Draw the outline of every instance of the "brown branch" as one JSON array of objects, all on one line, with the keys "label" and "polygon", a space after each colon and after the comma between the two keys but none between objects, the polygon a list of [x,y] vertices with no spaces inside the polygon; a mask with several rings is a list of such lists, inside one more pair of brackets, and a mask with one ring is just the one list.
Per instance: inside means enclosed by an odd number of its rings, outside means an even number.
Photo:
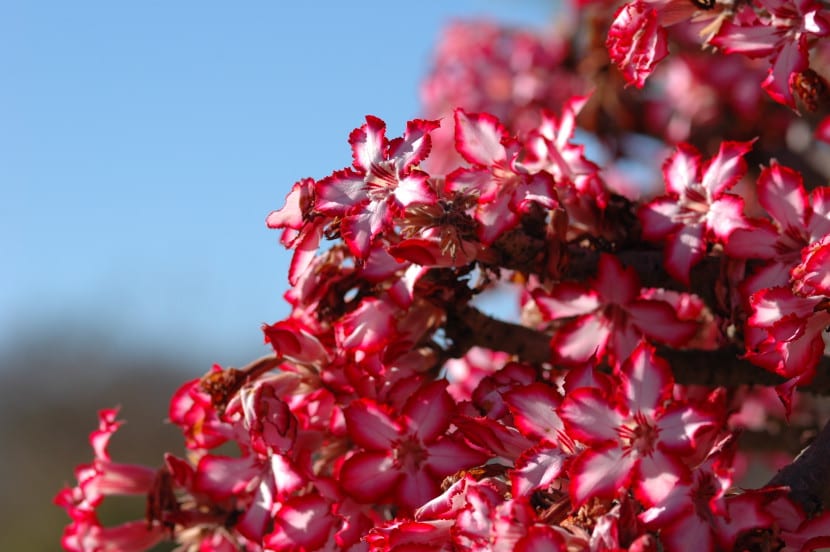
[{"label": "brown branch", "polygon": [[[540,331],[493,318],[470,306],[464,306],[449,314],[446,327],[447,334],[453,341],[456,348],[453,353],[461,356],[473,346],[477,346],[514,355],[522,361],[537,365],[551,362],[550,336]],[[676,382],[680,384],[733,387],[741,385],[755,385],[772,386],[784,383],[784,378],[754,365],[741,357],[737,347],[733,346],[711,351],[699,350],[678,350],[660,347],[659,352],[671,364]],[[820,395],[830,395],[830,357],[824,356],[817,368],[817,373],[812,383],[798,388]]]},{"label": "brown branch", "polygon": [[537,365],[550,362],[551,354],[548,336],[543,333],[521,325],[509,323],[490,317],[473,307],[467,305],[447,312],[446,332],[453,342],[452,353],[458,357],[463,356],[473,345],[514,355],[526,362]]},{"label": "brown branch", "polygon": [[769,482],[767,486],[782,486],[789,487],[789,497],[800,504],[808,515],[814,515],[823,509],[830,501],[830,442],[830,422],[828,422],[810,445],[801,452],[792,463],[780,470]]}]

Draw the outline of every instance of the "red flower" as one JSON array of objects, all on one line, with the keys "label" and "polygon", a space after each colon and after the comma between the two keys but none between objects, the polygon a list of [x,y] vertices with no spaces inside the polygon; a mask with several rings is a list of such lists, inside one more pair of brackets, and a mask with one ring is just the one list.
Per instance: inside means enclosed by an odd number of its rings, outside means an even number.
[{"label": "red flower", "polygon": [[96,456],[91,464],[78,466],[75,471],[78,486],[64,489],[56,495],[54,502],[65,509],[73,522],[65,528],[61,543],[64,549],[72,552],[103,551],[139,552],[151,548],[163,538],[164,530],[160,524],[141,520],[110,527],[102,527],[95,512],[107,496],[146,496],[153,486],[156,476],[156,470],[144,466],[124,464],[112,462],[107,449],[112,436],[122,423],[116,420],[118,408],[100,410],[99,415],[99,428],[90,434],[89,440]]},{"label": "red flower", "polygon": [[631,487],[640,501],[649,506],[661,502],[675,485],[688,480],[690,472],[682,460],[699,454],[700,434],[715,427],[719,421],[716,415],[680,401],[672,401],[673,380],[669,366],[656,356],[650,346],[640,345],[622,367],[620,373],[622,397],[618,400],[597,388],[585,387],[569,391],[560,408],[560,414],[571,437],[586,444],[588,448],[579,454],[569,469],[571,479],[570,492],[575,505],[580,506],[593,497],[616,497],[621,488]]},{"label": "red flower", "polygon": [[390,141],[385,137],[386,125],[382,120],[372,116],[366,116],[366,124],[354,130],[349,137],[353,155],[353,167],[338,171],[317,183],[316,190],[315,209],[326,215],[343,217],[339,227],[343,238],[356,258],[364,259],[368,254],[373,240],[390,222],[394,209],[405,207],[414,203],[429,203],[435,200],[434,192],[427,184],[428,175],[417,168],[418,163],[426,159],[431,147],[430,132],[439,126],[438,121],[413,120],[408,122],[404,136]]},{"label": "red flower", "polygon": [[795,75],[809,68],[808,42],[830,34],[830,24],[822,14],[823,4],[815,0],[760,0],[758,14],[743,8],[734,21],[726,19],[710,42],[728,53],[741,53],[754,58],[768,58],[770,62],[769,73],[761,86],[777,101],[795,110],[795,103],[792,93],[791,84]]},{"label": "red flower", "polygon": [[640,0],[622,5],[617,11],[607,37],[606,44],[610,58],[622,72],[628,84],[633,84],[638,88],[642,88],[646,79],[651,73],[658,62],[668,55],[668,49],[665,29],[659,25],[656,11]]},{"label": "red flower", "polygon": [[633,269],[623,267],[617,258],[603,253],[600,257],[596,279],[587,285],[568,283],[557,284],[550,294],[539,288],[533,291],[533,297],[546,320],[574,318],[560,327],[555,333],[551,341],[551,347],[554,353],[554,361],[573,365],[585,362],[594,357],[601,359],[608,355],[613,363],[619,363],[629,356],[644,336],[676,346],[682,345],[695,334],[698,325],[692,320],[679,320],[673,308],[668,302],[645,298],[639,284],[639,280]]},{"label": "red flower", "polygon": [[822,296],[801,297],[794,294],[789,286],[761,290],[751,296],[752,315],[747,321],[747,327],[763,330],[767,336],[747,352],[747,358],[756,364],[787,378],[788,382],[779,387],[779,394],[789,413],[791,396],[795,385],[809,383],[813,378],[826,346],[824,335],[830,324],[830,307],[826,306],[826,298]]},{"label": "red flower", "polygon": [[480,223],[477,230],[480,240],[486,245],[490,245],[501,235],[518,224],[520,215],[526,212],[532,202],[549,209],[556,207],[558,203],[551,176],[546,173],[532,173],[518,161],[519,145],[494,116],[486,114],[469,114],[458,108],[455,112],[455,128],[456,146],[461,155],[474,167],[458,169],[447,176],[446,186],[448,190],[478,197],[475,219]]},{"label": "red flower", "polygon": [[830,297],[830,252],[830,232],[823,239],[805,248],[802,254],[802,262],[791,270],[794,291],[802,296],[819,295]]},{"label": "red flower", "polygon": [[808,194],[805,189],[801,175],[795,170],[774,162],[762,170],[757,182],[759,204],[771,215],[772,221],[761,220],[751,221],[751,226],[734,230],[725,243],[725,250],[729,255],[744,259],[758,258],[768,260],[767,264],[749,277],[743,291],[748,295],[761,289],[787,285],[790,279],[790,272],[798,263],[804,248],[830,234],[830,186],[818,187]]},{"label": "red flower", "polygon": [[691,267],[703,258],[708,243],[716,240],[725,241],[735,229],[750,227],[743,215],[743,199],[727,192],[744,176],[747,167],[743,158],[751,148],[752,142],[723,142],[717,155],[705,163],[695,147],[681,143],[664,164],[663,169],[667,195],[656,198],[637,212],[642,224],[644,239],[657,241],[667,240],[665,267],[671,275],[682,283],[689,285],[689,272]]},{"label": "red flower", "polygon": [[397,416],[387,407],[369,399],[360,399],[352,403],[344,412],[349,436],[362,449],[347,458],[341,469],[339,478],[344,490],[359,502],[376,503],[391,499],[399,506],[413,510],[435,496],[443,478],[460,470],[477,465],[486,460],[486,455],[471,448],[455,435],[447,434],[454,409],[454,402],[445,389],[446,382],[437,381],[421,389],[410,398]]}]

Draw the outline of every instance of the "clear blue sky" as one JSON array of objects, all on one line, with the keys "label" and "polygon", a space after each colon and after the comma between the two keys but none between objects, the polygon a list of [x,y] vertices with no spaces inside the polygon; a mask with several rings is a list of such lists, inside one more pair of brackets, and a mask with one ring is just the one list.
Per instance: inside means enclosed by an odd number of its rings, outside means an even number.
[{"label": "clear blue sky", "polygon": [[451,18],[487,15],[501,21],[540,25],[549,17],[551,2],[544,0],[463,0],[414,3],[383,2],[183,1],[56,1],[0,3],[0,245],[4,267],[0,273],[0,347],[35,331],[47,347],[55,332],[75,332],[86,326],[123,345],[165,349],[178,345],[196,351],[198,359],[237,365],[263,350],[259,325],[283,318],[288,256],[263,224],[268,211],[279,207],[293,182],[304,176],[319,178],[350,163],[347,135],[369,112],[387,120],[392,136],[400,132],[406,120],[419,114],[418,85],[429,64],[430,52],[443,25]]}]

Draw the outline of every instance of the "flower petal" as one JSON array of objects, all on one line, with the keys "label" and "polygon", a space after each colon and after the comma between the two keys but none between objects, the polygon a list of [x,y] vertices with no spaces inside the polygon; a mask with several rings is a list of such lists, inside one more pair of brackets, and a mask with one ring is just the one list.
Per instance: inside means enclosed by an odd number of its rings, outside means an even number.
[{"label": "flower petal", "polygon": [[660,446],[674,454],[683,455],[690,455],[697,451],[700,433],[715,428],[717,424],[715,416],[692,406],[680,403],[674,403],[668,407],[664,413],[657,420],[657,425],[659,432]]},{"label": "flower petal", "polygon": [[349,435],[354,442],[364,448],[377,451],[385,451],[390,449],[394,441],[400,438],[401,428],[384,408],[370,399],[360,399],[355,401],[344,411],[344,415]]},{"label": "flower petal", "polygon": [[529,385],[515,388],[504,394],[504,399],[508,406],[513,417],[515,425],[525,436],[536,439],[542,439],[554,443],[558,442],[558,434],[565,428],[556,411],[562,400],[558,392],[550,385],[541,382],[537,382]]},{"label": "flower petal", "polygon": [[683,194],[684,190],[697,183],[702,161],[700,153],[695,147],[685,143],[680,143],[672,154],[667,158],[662,167],[663,175],[667,192],[679,196]]},{"label": "flower petal", "polygon": [[642,234],[644,239],[651,241],[659,241],[677,230],[682,224],[675,219],[679,213],[679,205],[676,198],[665,196],[655,199],[638,210],[637,214],[642,226]]},{"label": "flower petal", "polygon": [[576,458],[570,469],[571,483],[569,489],[574,507],[578,508],[591,498],[595,497],[608,498],[614,498],[621,487],[625,486],[630,476],[635,461],[632,455],[625,455],[622,450],[615,445],[610,445],[586,450]]},{"label": "flower petal", "polygon": [[608,400],[598,389],[590,388],[580,388],[572,391],[566,396],[560,408],[560,415],[566,426],[570,435],[590,445],[599,445],[609,441],[618,442],[617,430],[623,423],[623,415],[609,404]]},{"label": "flower petal", "polygon": [[539,288],[535,289],[532,294],[533,298],[546,320],[553,320],[561,318],[583,315],[597,310],[601,304],[596,292],[576,283],[564,282],[556,285],[550,294]]},{"label": "flower petal", "polygon": [[455,473],[460,470],[470,468],[482,464],[488,459],[488,455],[471,448],[459,438],[454,435],[439,440],[429,445],[426,466],[432,474],[442,477]]},{"label": "flower petal", "polygon": [[673,377],[668,363],[656,355],[654,348],[642,342],[635,350],[629,359],[622,365],[621,375],[624,390],[630,412],[640,412],[650,417],[671,393],[673,385]]},{"label": "flower petal", "polygon": [[742,142],[726,141],[721,143],[718,153],[707,163],[702,175],[701,184],[703,188],[707,190],[711,199],[715,199],[727,190],[733,187],[742,178],[746,171],[746,163],[743,158],[751,149],[754,141]]},{"label": "flower petal", "polygon": [[762,84],[762,88],[776,101],[795,110],[795,101],[791,90],[790,81],[793,74],[802,72],[809,67],[807,37],[804,33],[795,40],[783,40],[783,46],[778,52],[766,78]]},{"label": "flower petal", "polygon": [[515,467],[510,473],[513,496],[528,496],[535,490],[539,488],[545,488],[561,474],[567,456],[559,449],[551,446],[541,445],[525,452],[515,463]]},{"label": "flower petal", "polygon": [[684,346],[697,332],[699,326],[696,320],[680,320],[675,310],[666,301],[652,300],[641,300],[630,303],[626,309],[631,319],[631,324],[644,334],[651,338],[674,347]]},{"label": "flower petal", "polygon": [[554,354],[555,361],[565,364],[580,364],[587,361],[596,355],[603,355],[611,332],[610,324],[601,316],[587,315],[567,324],[554,333],[551,342],[551,347]]},{"label": "flower petal", "polygon": [[357,500],[364,503],[378,503],[395,490],[403,474],[395,468],[393,459],[389,454],[382,452],[359,452],[347,458],[340,471],[339,481],[344,491]]},{"label": "flower petal", "polygon": [[791,228],[799,230],[806,228],[809,202],[800,173],[788,167],[773,162],[770,167],[764,167],[758,179],[758,201],[780,226],[782,230],[786,231]]},{"label": "flower petal", "polygon": [[779,233],[769,221],[763,220],[751,224],[749,228],[737,228],[730,234],[724,244],[726,253],[730,256],[745,259],[771,259],[779,255],[776,247],[779,237]]},{"label": "flower petal", "polygon": [[324,546],[328,540],[337,519],[331,512],[331,506],[322,496],[315,494],[309,494],[290,498],[284,502],[274,517],[274,531],[264,537],[263,544],[270,550],[316,550]]},{"label": "flower petal", "polygon": [[421,389],[407,401],[402,413],[407,422],[408,430],[418,436],[421,441],[426,442],[433,441],[446,431],[454,414],[455,403],[446,390],[447,380],[438,380]]},{"label": "flower petal", "polygon": [[366,115],[366,124],[353,130],[349,137],[349,142],[352,147],[353,163],[355,168],[367,173],[371,170],[372,164],[377,163],[383,160],[387,145],[387,141],[385,135],[386,125],[384,121],[374,116]]},{"label": "flower petal", "polygon": [[711,203],[706,218],[706,225],[710,232],[714,234],[719,240],[727,240],[732,232],[741,228],[748,228],[750,225],[743,213],[744,203],[741,197],[731,194],[724,194],[719,198]]},{"label": "flower petal", "polygon": [[665,261],[666,268],[670,275],[685,285],[690,285],[689,274],[692,266],[701,260],[705,253],[705,242],[703,238],[703,227],[696,224],[691,224],[681,228],[671,239],[666,251],[667,255]]},{"label": "flower petal", "polygon": [[688,469],[681,461],[674,457],[657,450],[652,455],[643,457],[639,460],[637,474],[634,478],[634,485],[637,498],[647,507],[663,502],[668,495],[673,492],[677,484],[682,480],[688,478]]},{"label": "flower petal", "polygon": [[456,147],[459,152],[468,162],[478,165],[491,165],[507,159],[506,151],[501,141],[509,136],[507,132],[495,116],[485,113],[467,113],[462,109],[455,109],[455,131]]},{"label": "flower petal", "polygon": [[407,472],[401,480],[396,493],[396,506],[400,506],[411,511],[425,504],[440,492],[440,487],[439,482],[424,471]]},{"label": "flower petal", "polygon": [[610,57],[622,72],[628,84],[633,84],[638,88],[642,88],[647,78],[653,70],[656,64],[668,54],[666,31],[658,22],[657,12],[646,3],[638,0],[623,5],[616,13],[605,43]]}]

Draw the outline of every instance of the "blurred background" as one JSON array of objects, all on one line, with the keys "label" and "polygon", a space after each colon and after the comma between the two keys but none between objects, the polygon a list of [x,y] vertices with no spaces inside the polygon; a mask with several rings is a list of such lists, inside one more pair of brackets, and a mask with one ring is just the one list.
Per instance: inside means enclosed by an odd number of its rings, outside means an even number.
[{"label": "blurred background", "polygon": [[264,225],[265,215],[281,206],[292,183],[305,176],[320,178],[351,163],[347,135],[370,113],[387,120],[391,137],[401,133],[406,120],[419,115],[418,83],[429,67],[431,51],[443,26],[452,19],[480,17],[538,27],[550,18],[551,1],[461,0],[410,5],[385,2],[247,2],[240,4],[189,1],[132,3],[80,1],[0,2],[0,61],[4,85],[0,87],[0,245],[4,267],[0,277],[0,550],[57,550],[66,515],[50,502],[62,485],[73,482],[73,467],[93,457],[86,440],[100,408],[119,405],[127,423],[111,443],[117,460],[159,465],[164,450],[181,451],[179,433],[163,423],[170,394],[183,382],[203,374],[214,363],[237,367],[265,353],[259,325],[281,319],[288,311],[283,301],[289,257]]}]

